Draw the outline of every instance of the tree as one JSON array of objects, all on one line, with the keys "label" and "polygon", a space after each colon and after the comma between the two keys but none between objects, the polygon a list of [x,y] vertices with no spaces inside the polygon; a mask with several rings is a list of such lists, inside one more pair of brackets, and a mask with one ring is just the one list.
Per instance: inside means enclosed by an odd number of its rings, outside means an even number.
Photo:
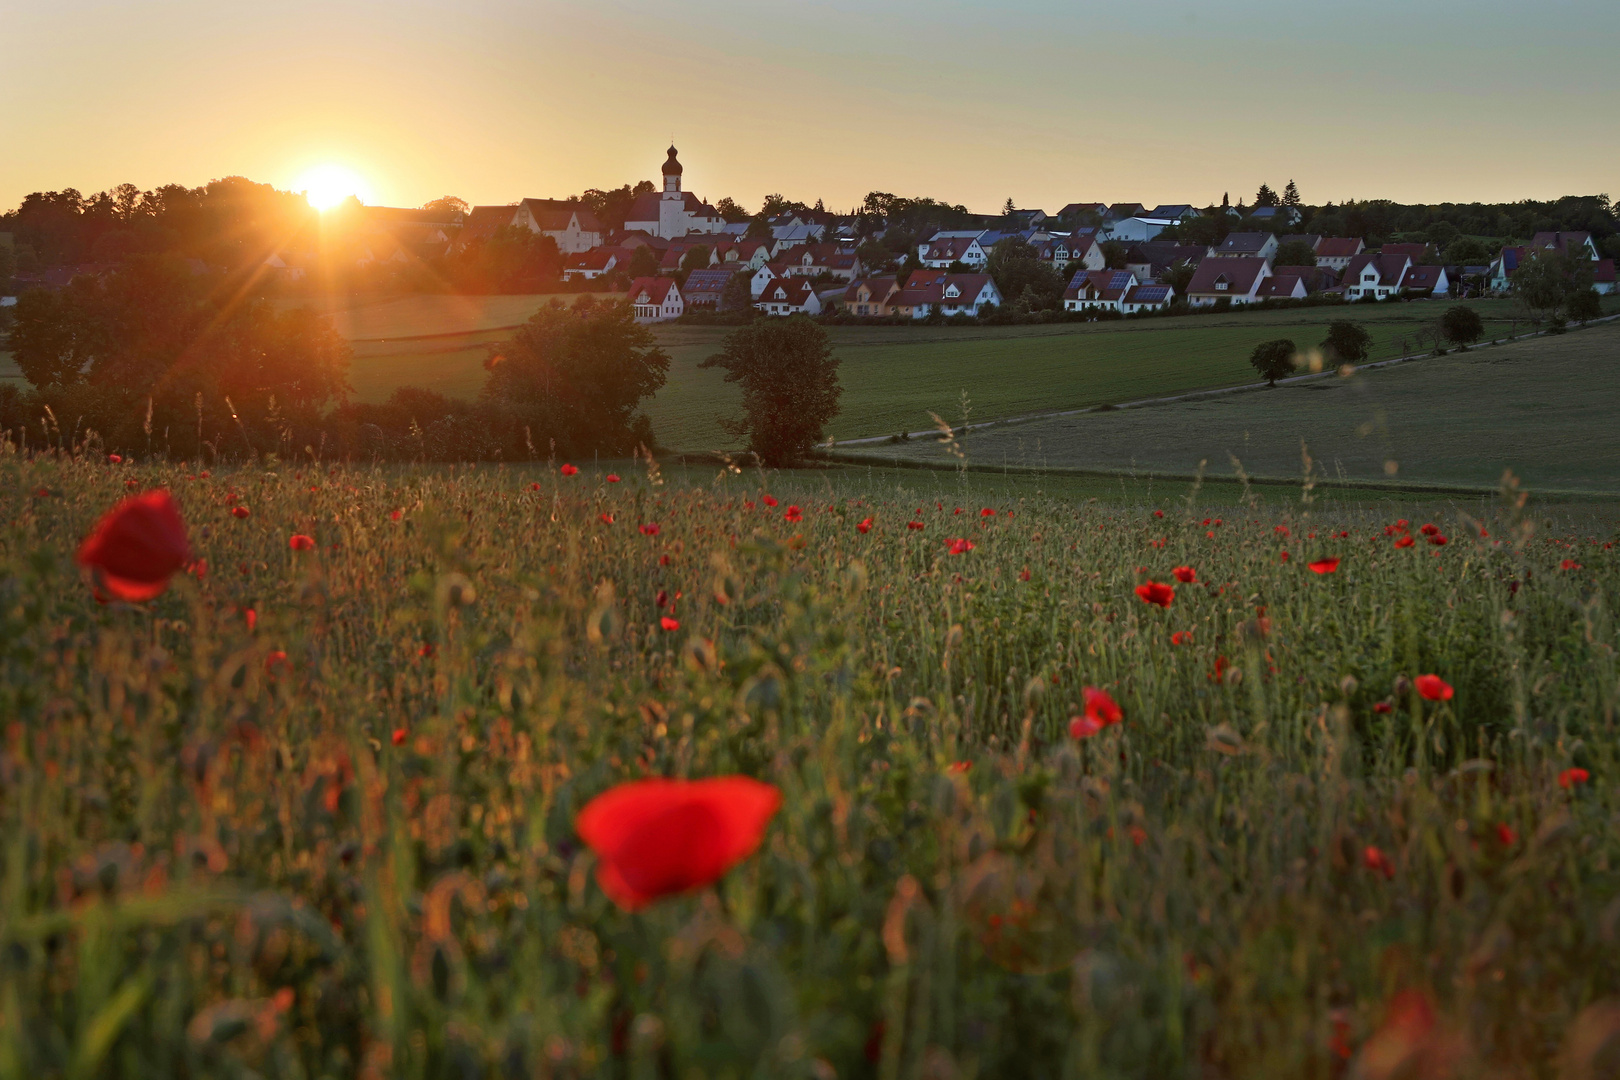
[{"label": "tree", "polygon": [[1371,342],[1371,335],[1360,325],[1347,320],[1336,320],[1330,323],[1326,337],[1320,344],[1321,350],[1341,363],[1359,363],[1367,357]]},{"label": "tree", "polygon": [[1483,333],[1483,322],[1476,309],[1463,305],[1453,305],[1443,314],[1440,321],[1441,332],[1446,339],[1461,349],[1480,339]]},{"label": "tree", "polygon": [[738,271],[733,273],[724,286],[718,305],[719,311],[746,311],[750,309],[753,301],[750,286],[751,273],[746,271]]},{"label": "tree", "polygon": [[1513,292],[1538,321],[1567,306],[1578,293],[1591,290],[1594,273],[1591,263],[1582,252],[1574,255],[1561,251],[1534,252],[1519,265],[1512,278]]},{"label": "tree", "polygon": [[1006,218],[1011,218],[1017,210],[1013,199],[1010,196],[1006,201],[1002,209],[1002,216]]},{"label": "tree", "polygon": [[629,261],[628,274],[632,278],[657,276],[659,268],[660,258],[659,253],[649,246],[642,245],[635,248]]},{"label": "tree", "polygon": [[730,197],[724,197],[715,205],[715,209],[726,222],[734,224],[748,221],[751,215]]},{"label": "tree", "polygon": [[470,213],[471,208],[466,201],[458,197],[446,195],[425,204],[422,209],[444,215],[448,218],[457,219],[463,218]]},{"label": "tree", "polygon": [[1286,185],[1281,200],[1281,205],[1291,209],[1298,209],[1301,205],[1301,198],[1295,182],[1291,178]]},{"label": "tree", "polygon": [[701,362],[700,368],[718,367],[726,371],[725,381],[742,384],[744,417],[726,423],[728,431],[748,438],[748,445],[767,466],[780,466],[799,459],[823,438],[824,427],[837,413],[841,388],[838,378],[839,359],[834,355],[825,330],[801,314],[784,319],[763,319],[738,328],[726,337],[722,351]]},{"label": "tree", "polygon": [[1182,261],[1170,266],[1159,275],[1160,282],[1173,288],[1177,298],[1185,297],[1187,288],[1196,273],[1196,268],[1186,261]]},{"label": "tree", "polygon": [[748,227],[745,232],[745,239],[771,239],[773,235],[772,228],[766,216],[761,214],[750,219]]},{"label": "tree", "polygon": [[680,266],[683,271],[689,272],[693,270],[706,268],[710,264],[711,250],[707,245],[697,244],[690,249],[682,256]]},{"label": "tree", "polygon": [[512,421],[507,443],[553,439],[570,453],[624,453],[653,440],[649,420],[637,411],[640,402],[664,386],[670,362],[648,328],[635,322],[629,304],[606,303],[585,308],[543,307],[507,341],[494,347],[481,400],[504,411]]},{"label": "tree", "polygon": [[1031,310],[1045,310],[1054,308],[1061,302],[1064,286],[1063,280],[1049,264],[1039,259],[1033,246],[1019,237],[1008,237],[995,244],[987,257],[985,269],[991,276],[1004,299],[1010,302],[1030,291]]},{"label": "tree", "polygon": [[1583,324],[1602,315],[1600,295],[1591,287],[1572,291],[1565,301],[1565,312],[1570,320]]},{"label": "tree", "polygon": [[1445,258],[1448,263],[1461,266],[1486,264],[1492,259],[1492,252],[1482,241],[1468,236],[1461,236],[1445,247]]},{"label": "tree", "polygon": [[1303,241],[1295,240],[1281,245],[1273,259],[1273,265],[1278,266],[1302,266],[1313,267],[1317,265],[1317,260],[1311,245]]},{"label": "tree", "polygon": [[1121,242],[1109,239],[1099,246],[1104,257],[1106,269],[1125,269],[1129,248]]},{"label": "tree", "polygon": [[1270,207],[1278,206],[1280,200],[1276,193],[1266,184],[1262,183],[1257,192],[1254,204],[1255,208]]},{"label": "tree", "polygon": [[27,380],[36,387],[68,385],[82,381],[84,368],[98,352],[100,328],[81,305],[75,304],[66,291],[59,292],[42,289],[31,289],[22,293],[14,309],[10,341],[14,362]]},{"label": "tree", "polygon": [[857,247],[856,254],[864,270],[868,272],[882,272],[893,268],[896,261],[895,254],[881,241],[868,239]]},{"label": "tree", "polygon": [[1256,346],[1251,355],[1251,363],[1261,376],[1266,379],[1269,385],[1274,387],[1278,378],[1283,378],[1292,374],[1295,368],[1294,358],[1297,352],[1294,342],[1288,339],[1277,339],[1263,342]]}]

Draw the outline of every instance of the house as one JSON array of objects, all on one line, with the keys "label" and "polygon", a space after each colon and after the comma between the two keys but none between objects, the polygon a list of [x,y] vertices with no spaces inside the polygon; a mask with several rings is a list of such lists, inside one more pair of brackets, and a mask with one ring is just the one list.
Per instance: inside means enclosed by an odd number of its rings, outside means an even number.
[{"label": "house", "polygon": [[1266,258],[1247,256],[1228,256],[1221,258],[1207,258],[1198,267],[1185,292],[1189,305],[1195,307],[1212,306],[1222,300],[1229,300],[1233,305],[1257,302],[1260,286],[1273,274],[1271,265]]},{"label": "house", "polygon": [[599,247],[592,250],[569,255],[564,262],[563,277],[565,281],[597,279],[621,266],[628,266],[632,252],[628,249],[617,247]]},{"label": "house", "polygon": [[1345,270],[1351,259],[1364,252],[1366,243],[1360,238],[1347,238],[1325,237],[1320,239],[1316,247],[1317,265],[1340,272]]},{"label": "house", "polygon": [[711,265],[716,261],[714,252],[707,238],[698,239],[690,236],[685,239],[670,241],[664,249],[659,264],[660,274],[671,274],[681,269],[688,255],[696,249],[704,249],[707,253],[704,265]]},{"label": "house", "polygon": [[1304,299],[1308,294],[1308,289],[1301,277],[1296,274],[1286,274],[1274,272],[1272,276],[1262,281],[1255,295],[1258,300]]},{"label": "house", "polygon": [[1263,225],[1272,225],[1280,223],[1289,226],[1295,225],[1302,219],[1302,214],[1297,208],[1282,206],[1271,206],[1269,207],[1257,207],[1248,215],[1250,220]]},{"label": "house", "polygon": [[1338,280],[1334,272],[1324,267],[1299,265],[1273,265],[1273,275],[1277,277],[1288,276],[1298,277],[1305,286],[1307,294],[1314,294],[1337,286]]},{"label": "house", "polygon": [[1150,218],[1160,218],[1167,219],[1177,224],[1200,217],[1198,209],[1190,204],[1161,204],[1142,216]]},{"label": "house", "polygon": [[663,191],[638,196],[627,217],[624,228],[628,230],[639,230],[663,239],[676,239],[693,233],[712,234],[721,232],[727,224],[714,208],[690,193],[682,190],[683,165],[678,161],[676,148],[672,145],[668,149],[666,162],[662,165]]},{"label": "house", "polygon": [[564,200],[527,198],[521,201],[515,210],[511,224],[552,238],[563,255],[570,255],[601,246],[606,231],[593,212],[580,203]]},{"label": "house", "polygon": [[1324,238],[1318,234],[1286,234],[1279,237],[1279,248],[1295,243],[1303,243],[1315,253]]},{"label": "house", "polygon": [[756,239],[723,239],[716,243],[713,250],[718,263],[731,263],[755,269],[765,264],[773,255],[774,242]]},{"label": "house", "polygon": [[852,281],[860,275],[860,263],[851,246],[834,243],[817,243],[797,246],[784,261],[787,266],[787,273],[792,276],[816,277],[825,274],[839,280]]},{"label": "house", "polygon": [[1077,202],[1065,205],[1059,212],[1057,216],[1061,219],[1071,219],[1081,217],[1091,217],[1101,220],[1108,212],[1108,204],[1091,202]]},{"label": "house", "polygon": [[1168,306],[1174,299],[1174,289],[1168,285],[1153,283],[1132,285],[1120,300],[1118,309],[1125,314],[1134,314],[1141,311],[1160,310]]},{"label": "house", "polygon": [[734,264],[692,270],[687,276],[682,292],[685,307],[692,310],[703,309],[714,311],[723,310],[724,293],[735,274],[747,272]]},{"label": "house", "polygon": [[1064,308],[1069,311],[1088,311],[1121,310],[1121,302],[1130,289],[1139,283],[1129,270],[1105,270],[1079,270],[1073,277],[1064,295]]},{"label": "house", "polygon": [[1053,266],[1060,271],[1072,270],[1076,262],[1088,270],[1100,270],[1106,266],[1106,258],[1102,251],[1099,229],[1079,229],[1067,235],[1054,237]]},{"label": "house", "polygon": [[1131,217],[1139,216],[1145,213],[1145,207],[1139,203],[1117,203],[1109,206],[1103,216],[1106,222],[1119,222]]},{"label": "house", "polygon": [[766,263],[753,270],[749,278],[750,292],[751,297],[757,300],[767,285],[778,277],[786,277],[786,266],[782,264]]},{"label": "house", "polygon": [[1048,216],[1043,210],[1027,210],[1015,209],[1002,216],[1008,219],[1022,229],[1031,229],[1040,227],[1048,220]]},{"label": "house", "polygon": [[941,236],[937,234],[934,238],[918,246],[918,255],[924,266],[933,269],[945,269],[957,262],[974,267],[984,266],[987,256],[976,235],[968,237],[958,236]]},{"label": "house", "polygon": [[1363,252],[1351,259],[1341,279],[1347,300],[1358,300],[1370,297],[1380,300],[1386,300],[1401,294],[1406,277],[1414,264],[1411,256],[1403,254],[1388,254]]},{"label": "house", "polygon": [[754,306],[769,316],[785,317],[795,314],[817,315],[822,311],[822,305],[812,283],[802,277],[794,278],[775,278],[764,288]]},{"label": "house", "polygon": [[271,253],[261,264],[272,278],[285,282],[299,282],[307,276],[309,260],[306,256],[285,251]]},{"label": "house", "polygon": [[859,316],[887,316],[892,313],[889,304],[890,298],[899,291],[898,279],[891,275],[856,280],[846,288],[843,299],[845,312]]},{"label": "house", "polygon": [[1602,295],[1611,295],[1617,292],[1616,272],[1616,259],[1602,259],[1593,265],[1594,273],[1593,290]]},{"label": "house", "polygon": [[1599,255],[1590,233],[1581,231],[1566,231],[1564,232],[1537,232],[1532,238],[1528,247],[1537,251],[1555,250],[1569,254],[1582,253],[1591,261],[1598,261]]},{"label": "house", "polygon": [[1404,255],[1412,259],[1415,263],[1423,258],[1427,250],[1427,245],[1423,243],[1386,243],[1380,249],[1380,254],[1389,255]]},{"label": "house", "polygon": [[1108,226],[1109,238],[1124,243],[1151,241],[1167,228],[1175,224],[1175,220],[1168,218],[1160,218],[1138,215],[1118,221]]},{"label": "house", "polygon": [[1185,264],[1195,267],[1201,263],[1208,253],[1208,249],[1200,245],[1183,244],[1172,241],[1149,241],[1131,246],[1126,253],[1125,266],[1140,282],[1157,281],[1162,274],[1173,266]]},{"label": "house", "polygon": [[461,249],[486,242],[497,230],[511,226],[517,209],[509,205],[501,206],[491,205],[487,206],[476,206],[464,217],[461,229],[454,241],[454,248]]},{"label": "house", "polygon": [[987,305],[1001,305],[1002,298],[992,279],[986,274],[950,274],[937,271],[919,270],[911,273],[904,284],[889,300],[891,313],[915,319],[922,319],[936,313],[947,317],[961,315],[978,316]]},{"label": "house", "polygon": [[1264,232],[1232,232],[1211,251],[1213,255],[1223,257],[1239,257],[1269,259],[1276,254],[1279,245],[1276,234]]},{"label": "house", "polygon": [[640,277],[631,283],[628,295],[636,323],[648,323],[666,321],[678,318],[684,311],[684,301],[679,285],[672,277]]}]

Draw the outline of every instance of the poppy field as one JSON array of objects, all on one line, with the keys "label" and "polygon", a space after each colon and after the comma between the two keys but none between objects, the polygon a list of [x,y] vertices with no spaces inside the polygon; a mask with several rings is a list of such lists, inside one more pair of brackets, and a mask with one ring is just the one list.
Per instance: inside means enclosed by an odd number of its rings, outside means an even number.
[{"label": "poppy field", "polygon": [[522,468],[359,468],[321,463],[163,464],[85,453],[29,456],[0,444],[0,1077],[811,1077],[1602,1077],[1620,1051],[1620,671],[1611,595],[1620,580],[1612,520],[1545,511],[1510,484],[1490,503],[1329,502],[1309,490],[1263,503],[1235,497],[1082,499],[961,484],[951,494],[865,473],[662,472],[652,461]]}]

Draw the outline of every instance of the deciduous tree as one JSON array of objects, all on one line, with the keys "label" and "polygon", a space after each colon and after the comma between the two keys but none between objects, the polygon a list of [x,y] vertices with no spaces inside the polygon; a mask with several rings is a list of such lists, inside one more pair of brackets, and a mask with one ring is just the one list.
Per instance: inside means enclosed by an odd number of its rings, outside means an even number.
[{"label": "deciduous tree", "polygon": [[839,360],[833,352],[824,329],[800,314],[784,319],[762,319],[734,330],[726,339],[722,351],[702,362],[701,368],[719,367],[726,372],[725,381],[741,384],[744,416],[726,424],[733,434],[747,437],[748,445],[768,466],[781,466],[800,459],[823,438],[824,426],[837,414],[841,387],[838,377]]},{"label": "deciduous tree", "polygon": [[1465,348],[1480,338],[1483,333],[1483,321],[1475,309],[1465,305],[1456,305],[1447,309],[1440,319],[1440,330],[1448,341],[1460,348]]},{"label": "deciduous tree", "polygon": [[1371,335],[1360,325],[1347,320],[1336,320],[1330,323],[1326,337],[1319,346],[1326,355],[1340,363],[1359,363],[1367,357],[1371,342]]},{"label": "deciduous tree", "polygon": [[1297,352],[1294,342],[1289,339],[1277,339],[1257,344],[1251,355],[1251,363],[1270,386],[1275,386],[1276,380],[1291,375],[1295,367],[1294,359]]}]

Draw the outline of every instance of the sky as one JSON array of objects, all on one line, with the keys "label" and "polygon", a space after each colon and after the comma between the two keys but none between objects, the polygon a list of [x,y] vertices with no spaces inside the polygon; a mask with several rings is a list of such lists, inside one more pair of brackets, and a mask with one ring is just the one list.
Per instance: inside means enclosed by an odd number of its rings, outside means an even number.
[{"label": "sky", "polygon": [[687,190],[756,208],[767,192],[847,210],[872,190],[939,198],[991,213],[1007,201],[1052,212],[1070,201],[1213,202],[1294,180],[1308,203],[1382,197],[1406,202],[1501,201],[1620,191],[1620,6],[1613,0],[1243,0],[1142,4],[1116,0],[844,0],[661,2],[650,0],[439,0],[0,0],[0,211],[34,191],[74,187],[87,194],[126,181],[145,188],[239,174],[289,190],[322,165],[354,173],[369,204],[414,206],[447,193],[477,204],[554,197],[656,177],[671,138],[679,146]]}]

